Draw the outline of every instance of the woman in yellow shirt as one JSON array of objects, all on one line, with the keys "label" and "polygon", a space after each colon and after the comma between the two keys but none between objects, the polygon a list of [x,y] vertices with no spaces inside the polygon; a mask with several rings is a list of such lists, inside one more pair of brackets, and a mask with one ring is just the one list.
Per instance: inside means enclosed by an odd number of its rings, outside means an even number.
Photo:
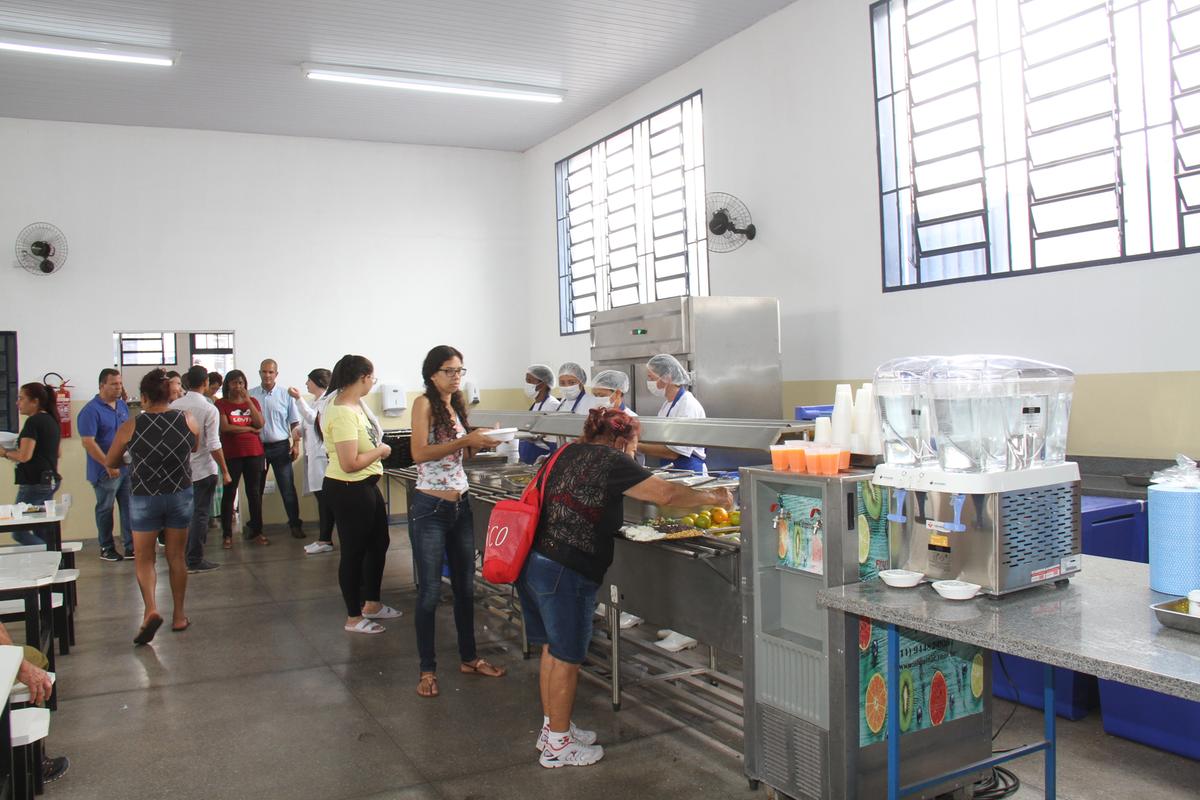
[{"label": "woman in yellow shirt", "polygon": [[382,442],[382,433],[363,412],[361,401],[375,383],[373,364],[361,355],[345,355],[335,364],[327,393],[333,397],[318,417],[318,429],[329,457],[322,488],[338,525],[341,548],[338,578],[347,611],[345,631],[376,635],[386,629],[374,620],[400,617],[401,612],[379,602],[387,549],[390,544],[386,505],[377,485],[383,470],[381,460],[390,455],[390,447]]}]

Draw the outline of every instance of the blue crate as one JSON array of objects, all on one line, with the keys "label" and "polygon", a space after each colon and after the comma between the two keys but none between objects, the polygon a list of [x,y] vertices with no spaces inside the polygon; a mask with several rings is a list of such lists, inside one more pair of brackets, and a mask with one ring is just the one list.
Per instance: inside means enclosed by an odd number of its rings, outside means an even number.
[{"label": "blue crate", "polygon": [[1084,496],[1081,500],[1081,528],[1082,552],[1086,554],[1144,563],[1148,563],[1148,534],[1147,515],[1144,501],[1119,498]]},{"label": "blue crate", "polygon": [[[1043,663],[1008,654],[1003,654],[1004,669],[1000,662],[1001,655],[993,652],[993,695],[1034,708],[1043,709]],[[1097,679],[1093,676],[1057,667],[1054,670],[1056,715],[1071,720],[1081,719],[1099,704]],[[1005,667],[1012,682],[1005,678]]]},{"label": "blue crate", "polygon": [[1200,703],[1186,700],[1108,680],[1099,680],[1099,686],[1103,727],[1107,733],[1191,758],[1200,760]]},{"label": "blue crate", "polygon": [[824,416],[832,416],[833,405],[814,405],[812,406],[796,406],[794,412],[796,420],[814,420],[819,417]]}]

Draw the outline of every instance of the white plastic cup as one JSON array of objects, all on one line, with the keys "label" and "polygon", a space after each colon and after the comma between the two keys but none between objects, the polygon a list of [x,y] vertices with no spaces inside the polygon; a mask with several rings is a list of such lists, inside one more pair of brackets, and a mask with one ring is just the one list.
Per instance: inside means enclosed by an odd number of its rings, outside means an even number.
[{"label": "white plastic cup", "polygon": [[1200,589],[1194,589],[1189,592],[1187,597],[1189,603],[1188,614],[1195,616],[1200,616]]},{"label": "white plastic cup", "polygon": [[815,428],[814,443],[819,444],[828,444],[832,442],[832,422],[830,417],[817,417],[815,421]]},{"label": "white plastic cup", "polygon": [[6,520],[12,517],[13,513],[13,505],[0,505],[0,519]]},{"label": "white plastic cup", "polygon": [[44,508],[47,515],[52,516],[57,515],[58,509],[58,502],[52,499],[44,502]]},{"label": "white plastic cup", "polygon": [[19,520],[23,518],[24,514],[24,510],[18,505],[14,505],[12,508],[12,519]]}]

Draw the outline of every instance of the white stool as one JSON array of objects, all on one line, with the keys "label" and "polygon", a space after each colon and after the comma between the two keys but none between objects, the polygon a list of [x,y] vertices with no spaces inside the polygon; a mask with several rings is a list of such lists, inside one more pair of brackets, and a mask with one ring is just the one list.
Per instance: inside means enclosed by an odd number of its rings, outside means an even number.
[{"label": "white stool", "polygon": [[10,711],[10,738],[13,754],[13,765],[15,796],[24,800],[31,800],[43,790],[43,777],[42,773],[43,751],[42,742],[48,734],[50,722],[50,710],[42,708],[29,707]]},{"label": "white stool", "polygon": [[52,586],[60,590],[60,595],[66,601],[54,605],[55,628],[59,636],[59,651],[61,655],[69,654],[71,645],[75,644],[74,616],[75,610],[74,585],[80,575],[80,569],[59,569],[52,582]]},{"label": "white stool", "polygon": [[[31,700],[31,695],[27,686],[23,683],[17,681],[14,685],[9,695],[9,701],[10,705],[28,704]],[[56,673],[52,672],[46,672],[53,686],[56,681]]]}]

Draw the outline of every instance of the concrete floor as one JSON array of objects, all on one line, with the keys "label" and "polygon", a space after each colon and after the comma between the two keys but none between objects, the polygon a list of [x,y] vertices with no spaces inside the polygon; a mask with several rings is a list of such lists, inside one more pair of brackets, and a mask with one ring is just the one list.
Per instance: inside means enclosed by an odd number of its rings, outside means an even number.
[{"label": "concrete floor", "polygon": [[[225,565],[215,573],[189,576],[188,613],[194,624],[185,634],[172,634],[165,625],[151,647],[131,646],[142,611],[131,564],[100,563],[91,545],[81,555],[77,647],[59,662],[60,705],[52,721],[50,751],[69,755],[73,767],[63,780],[47,787],[47,799],[105,798],[186,798],[466,800],[517,798],[767,798],[748,789],[738,759],[704,743],[684,724],[628,699],[618,714],[597,684],[581,682],[576,721],[599,732],[606,758],[593,768],[540,769],[533,745],[539,724],[536,662],[522,659],[518,643],[482,611],[476,618],[481,655],[510,668],[507,679],[493,680],[458,674],[450,608],[444,604],[438,622],[442,697],[432,701],[416,696],[417,659],[410,615],[414,599],[405,529],[394,528],[383,599],[406,612],[380,636],[347,635],[336,579],[337,553],[307,557],[287,534],[274,533],[272,546],[219,549],[219,536],[210,536],[210,557]],[[1073,800],[1144,797],[1193,799],[1200,784],[1200,764],[1104,735],[1095,716],[1077,723],[1060,722],[1059,796]],[[996,744],[1011,747],[1039,736],[1041,712],[1021,708]],[[1018,798],[1041,797],[1041,760],[1015,763],[1025,784]],[[171,606],[163,575],[159,592],[165,617]],[[998,700],[995,718],[1004,719],[1010,706]]]}]

